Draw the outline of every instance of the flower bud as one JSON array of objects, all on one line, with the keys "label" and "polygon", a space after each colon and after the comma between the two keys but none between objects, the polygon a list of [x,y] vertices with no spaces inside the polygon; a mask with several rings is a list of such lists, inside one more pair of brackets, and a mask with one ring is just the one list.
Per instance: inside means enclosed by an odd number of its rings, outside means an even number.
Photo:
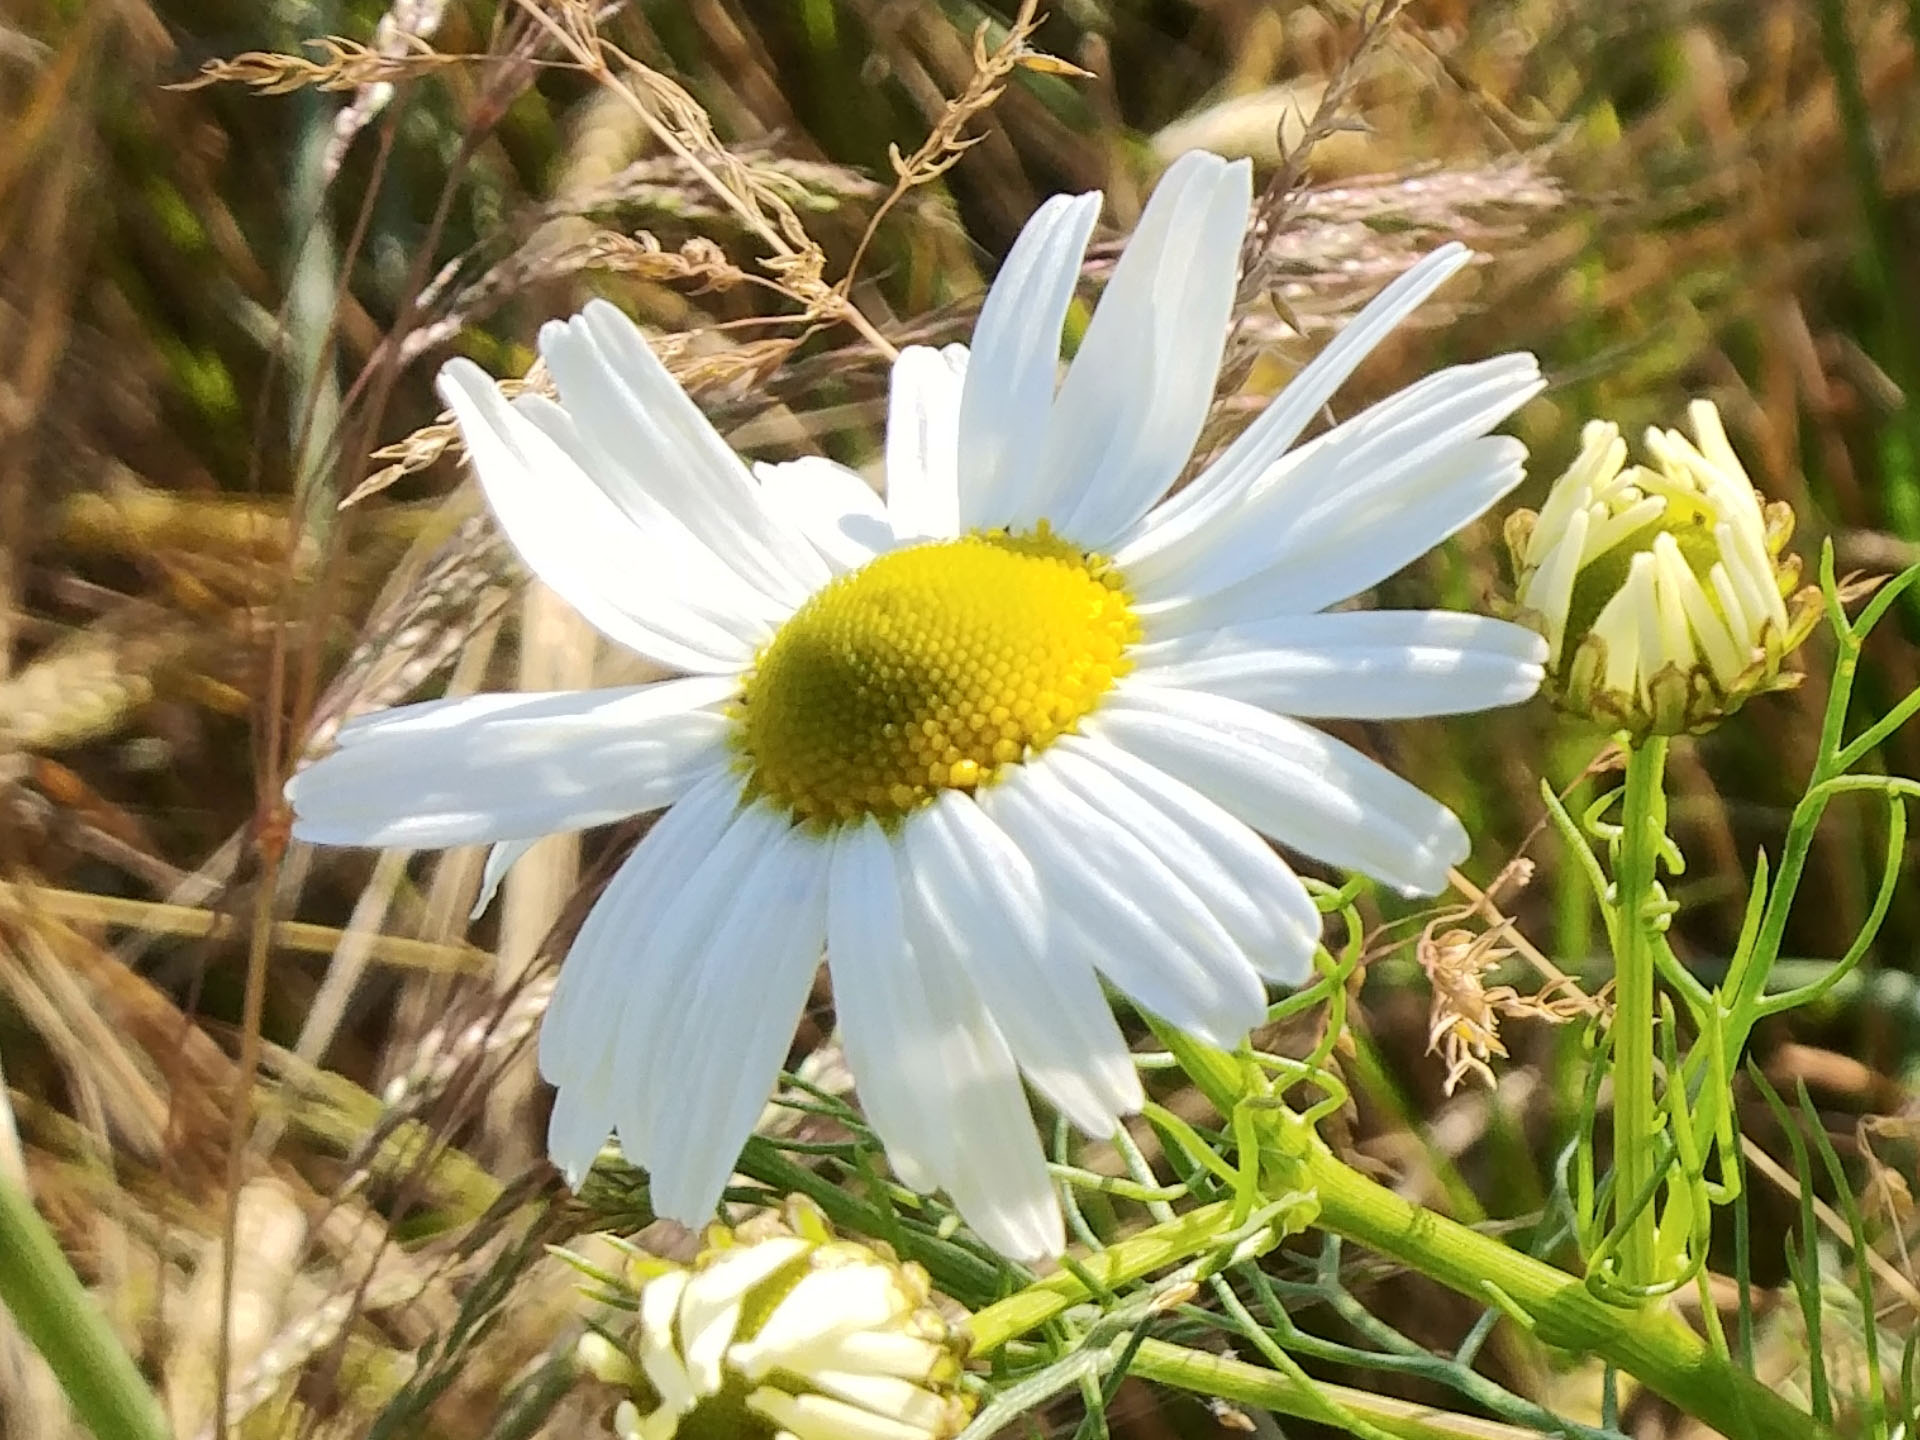
[{"label": "flower bud", "polygon": [[1799,673],[1782,668],[1816,623],[1820,608],[1817,587],[1799,587],[1799,560],[1783,553],[1793,527],[1792,510],[1782,502],[1763,503],[1730,445],[1713,404],[1698,400],[1688,409],[1698,443],[1673,430],[1649,429],[1644,444],[1651,465],[1627,465],[1627,448],[1614,424],[1595,420],[1584,428],[1580,455],[1553,487],[1541,512],[1515,511],[1505,529],[1518,583],[1513,618],[1536,629],[1550,642],[1545,692],[1564,710],[1639,737],[1703,731],[1732,713],[1751,695],[1798,684]]},{"label": "flower bud", "polygon": [[[964,1340],[933,1306],[929,1280],[920,1266],[900,1263],[878,1248],[835,1239],[816,1212],[793,1207],[786,1223],[733,1231],[716,1226],[708,1233],[709,1247],[688,1267],[635,1268],[639,1323],[628,1344],[637,1369],[613,1421],[618,1440],[694,1440],[722,1436],[744,1440],[945,1440],[963,1429],[973,1406],[958,1388]],[[596,1374],[615,1376],[619,1368],[597,1354]]]}]

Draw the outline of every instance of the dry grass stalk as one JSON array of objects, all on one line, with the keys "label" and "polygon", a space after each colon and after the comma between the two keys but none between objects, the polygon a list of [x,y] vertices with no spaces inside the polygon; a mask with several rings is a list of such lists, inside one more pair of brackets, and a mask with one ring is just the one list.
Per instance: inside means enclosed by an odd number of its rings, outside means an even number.
[{"label": "dry grass stalk", "polygon": [[[444,19],[448,0],[394,0],[376,25],[370,50],[390,60],[405,60],[410,54],[431,53],[430,41]],[[336,176],[355,137],[387,106],[395,90],[392,80],[383,79],[359,86],[351,104],[336,114],[322,165],[323,176],[329,181]]]},{"label": "dry grass stalk", "polygon": [[[1831,99],[1806,17],[1782,5],[1747,19],[1699,7],[1626,15],[1600,33],[1580,7],[1552,2],[1461,21],[1461,6],[1430,7],[1434,77],[1525,114],[1573,115],[1572,87],[1604,94],[1659,44],[1689,71],[1601,146],[1564,145],[1555,161],[1487,162],[1483,130],[1434,125],[1420,143],[1446,170],[1305,189],[1264,243],[1271,274],[1247,294],[1236,344],[1254,352],[1297,339],[1261,298],[1313,333],[1342,318],[1415,250],[1456,234],[1499,252],[1502,305],[1484,323],[1463,310],[1456,354],[1531,343],[1568,364],[1572,333],[1606,336],[1555,398],[1571,414],[1593,383],[1651,407],[1681,373],[1739,397],[1777,483],[1816,453],[1851,538],[1886,545],[1859,436],[1897,396],[1829,304],[1846,258],[1844,169]],[[0,663],[44,682],[71,659],[56,637],[106,638],[121,601],[147,599],[159,623],[201,627],[224,657],[259,638],[245,612],[321,548],[292,522],[274,424],[256,431],[261,492],[227,511],[248,429],[194,408],[203,379],[237,378],[237,405],[278,419],[279,388],[248,373],[272,339],[232,339],[276,304],[283,215],[247,182],[286,161],[284,127],[234,125],[200,96],[151,96],[143,77],[166,59],[167,29],[137,0],[45,40],[1,34],[0,100],[21,98],[0,178],[0,308],[1,403],[0,610]],[[244,746],[212,690],[176,691],[130,709],[50,763],[7,756],[0,833],[11,878],[55,903],[0,937],[10,1083],[35,1184],[117,1313],[132,1317],[161,1369],[188,1365],[151,1295],[192,1289],[218,1223],[220,1107],[233,1105],[231,947],[189,941],[151,909],[109,949],[98,938],[126,876],[180,902],[198,926],[230,909],[227,887],[251,875]],[[698,94],[721,123],[671,149],[557,201],[526,193],[525,176],[555,158],[523,129],[502,146],[490,129],[516,95],[538,127],[562,102],[522,87],[551,31],[509,3],[496,56],[438,56],[373,37],[357,80],[414,86],[407,127],[431,134],[445,174],[395,169],[385,184],[444,184],[456,215],[510,220],[462,259],[376,219],[369,246],[409,246],[424,279],[393,286],[378,250],[342,257],[341,355],[401,366],[453,341],[523,283],[605,272],[629,302],[657,279],[708,303],[676,311],[660,348],[711,410],[743,404],[717,390],[750,377],[797,412],[789,433],[870,452],[880,348],[813,308],[777,263],[761,271],[738,248],[743,219],[728,154],[831,246],[855,239],[816,197],[877,205],[887,190],[851,176],[849,150],[807,117],[800,89],[758,107],[722,47],[649,47],[647,10],[541,9],[594,47],[604,25],[680,87],[661,98],[609,48],[604,67],[659,117]],[[390,1085],[392,1107],[324,1107],[275,1057],[256,1099],[298,1096],[271,1164],[318,1221],[281,1329],[227,1391],[248,1432],[359,1439],[389,1395],[420,1371],[404,1421],[449,1435],[488,1434],[514,1376],[569,1324],[566,1291],[475,1216],[460,1185],[489,1178],[460,1151],[490,1077],[526,1046],[551,984],[547,975],[495,997],[490,981],[409,976],[392,1032],[378,974],[339,1029],[330,1076]],[[1048,30],[1135,60],[1096,122],[1045,108],[1037,85],[1012,84],[990,143],[928,187],[952,231],[913,230],[901,268],[860,282],[863,306],[911,296],[885,340],[963,339],[978,254],[994,253],[1043,187],[1106,185],[1123,217],[1130,178],[1111,173],[1140,126],[1189,109],[1244,60],[1229,87],[1342,73],[1336,43],[1248,61],[1235,49],[1258,25],[1286,23],[1271,7],[1231,0],[1207,10],[1208,34],[1176,41],[1145,19],[1091,33],[1059,5]],[[329,612],[370,620],[332,627],[317,739],[343,714],[408,698],[459,664],[498,684],[491,648],[520,578],[503,543],[460,492],[384,590],[354,567],[367,532],[409,512],[368,506]],[[312,931],[338,958],[385,926],[478,955],[460,939],[480,857],[460,852],[421,863],[423,898],[403,875],[381,920],[354,858],[312,864],[328,890],[289,881],[280,903],[366,923]],[[980,61],[937,8],[836,5],[931,127],[980,86]],[[1853,11],[1895,192],[1912,191],[1911,54],[1896,5]],[[792,59],[751,3],[699,0],[676,42],[731,25],[769,77]],[[498,1256],[520,1278],[476,1307],[508,1323],[446,1352],[427,1345]],[[147,477],[152,527],[98,539],[68,521],[120,505],[106,478],[119,463]],[[689,228],[712,238],[747,281],[718,294],[696,274],[662,275],[642,223],[674,260]],[[1434,928],[1432,945],[1524,947],[1520,930],[1489,904]],[[317,967],[288,950],[274,956],[277,1026],[307,1019]],[[433,464],[454,436],[440,423],[391,448],[385,482]],[[1906,1202],[1892,1161],[1868,1175],[1891,1232]],[[1381,1009],[1382,1044],[1413,1055],[1428,1035]],[[745,344],[722,319],[745,309],[781,331]],[[91,673],[124,688],[140,673],[132,646]],[[0,1408],[37,1440],[62,1432],[35,1424],[18,1390]],[[1483,970],[1464,976],[1460,1015],[1491,1003]],[[1836,874],[1856,833],[1836,822],[1821,843]],[[1521,20],[1537,41],[1524,56],[1487,42]],[[207,724],[225,767],[193,761],[193,731]],[[189,7],[167,17],[190,47],[208,41]],[[886,132],[870,148],[922,153],[921,135]],[[798,255],[804,248],[756,195],[764,225]],[[539,1434],[578,1434],[601,1416],[550,1419]],[[324,50],[285,71],[310,84],[332,57]],[[1877,659],[1891,691],[1911,662],[1904,652]],[[210,970],[208,1019],[190,1013],[200,970]],[[169,758],[160,770],[122,764],[137,746]],[[428,405],[423,375],[409,372],[396,393]],[[1368,386],[1399,376],[1391,351],[1375,359]],[[141,1163],[158,1114],[164,1169]],[[1526,431],[1541,448],[1557,443],[1551,416]],[[604,230],[546,229],[587,211]],[[1402,16],[1391,44],[1426,45]],[[261,1172],[250,1153],[240,1205]]]},{"label": "dry grass stalk", "polygon": [[1024,0],[998,47],[988,48],[989,22],[983,20],[973,34],[972,73],[964,88],[949,100],[922,143],[908,156],[894,143],[887,151],[895,177],[894,185],[875,210],[836,289],[844,297],[853,285],[863,258],[884,218],[910,190],[938,180],[985,136],[966,134],[969,125],[1002,98],[1007,81],[1017,69],[1085,77],[1087,72],[1070,63],[1030,47],[1029,42],[1039,26],[1039,0]]},{"label": "dry grass stalk", "polygon": [[335,36],[313,38],[305,44],[321,57],[316,61],[278,52],[247,52],[228,58],[208,59],[195,77],[167,88],[188,92],[216,84],[241,84],[267,95],[280,95],[311,88],[326,91],[355,91],[428,75],[451,66],[470,63],[474,57],[444,54],[434,50],[421,35],[405,33],[371,46]]},{"label": "dry grass stalk", "polygon": [[[687,286],[692,294],[720,292],[754,284],[784,295],[779,284],[743,271],[712,241],[696,236],[669,250],[648,231],[625,234],[598,227],[586,228],[554,222],[540,228],[514,252],[463,289],[438,317],[410,332],[398,352],[403,363],[447,344],[468,326],[483,319],[530,287],[592,272]],[[409,471],[390,466],[357,487],[340,506],[345,509]],[[531,370],[522,386],[539,383]]]},{"label": "dry grass stalk", "polygon": [[[1298,143],[1289,150],[1258,198],[1241,253],[1241,273],[1235,316],[1244,317],[1264,300],[1282,310],[1282,319],[1290,319],[1275,298],[1270,247],[1275,237],[1284,233],[1305,191],[1313,150],[1326,138],[1358,123],[1349,108],[1353,93],[1370,56],[1385,44],[1406,5],[1406,0],[1375,0],[1363,7],[1358,36],[1346,60],[1329,79]],[[1246,342],[1244,319],[1238,317],[1228,339],[1215,394],[1222,398],[1238,393],[1245,383],[1258,350]]]}]

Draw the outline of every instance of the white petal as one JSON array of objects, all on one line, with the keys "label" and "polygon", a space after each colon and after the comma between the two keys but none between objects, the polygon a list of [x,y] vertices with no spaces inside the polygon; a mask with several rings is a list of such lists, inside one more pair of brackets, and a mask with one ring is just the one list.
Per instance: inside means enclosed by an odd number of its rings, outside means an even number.
[{"label": "white petal", "polygon": [[910,1307],[894,1276],[877,1262],[808,1269],[787,1289],[750,1339],[733,1346],[728,1359],[752,1381],[761,1378],[770,1370],[781,1369],[796,1375],[808,1375],[820,1356],[838,1357],[845,1353],[838,1342],[850,1334],[870,1334],[898,1325]]},{"label": "white petal", "polygon": [[795,1236],[765,1238],[755,1243],[738,1246],[694,1274],[687,1287],[678,1313],[678,1332],[689,1375],[696,1387],[708,1393],[718,1393],[725,1380],[723,1365],[743,1315],[743,1301],[746,1293],[807,1252],[810,1243]]},{"label": "white petal", "polygon": [[950,1403],[946,1398],[903,1379],[855,1372],[814,1368],[807,1372],[808,1379],[821,1392],[875,1414],[897,1418],[901,1423],[913,1427],[922,1437],[942,1434]]},{"label": "white petal", "polygon": [[548,1124],[547,1150],[552,1163],[561,1171],[569,1187],[578,1191],[613,1129],[612,1109],[606,1096],[595,1089],[584,1086],[562,1088],[555,1096]]},{"label": "white petal", "polygon": [[1763,540],[1764,531],[1723,521],[1715,526],[1716,539],[1731,579],[1741,598],[1743,611],[1754,618],[1771,620],[1780,632],[1785,633],[1788,622],[1784,605]]},{"label": "white petal", "polygon": [[1650,698],[1647,681],[1657,664],[1659,642],[1654,560],[1649,552],[1641,551],[1631,557],[1627,579],[1596,618],[1591,631],[1607,645],[1606,686],[1619,694],[1636,694],[1644,701]]},{"label": "white petal", "polygon": [[855,1077],[863,1110],[902,1182],[924,1193],[940,1188],[936,1175],[952,1167],[950,1143],[941,1113],[921,1097],[911,1077],[909,1060],[894,1045],[902,1003],[893,999],[907,945],[898,874],[893,850],[877,822],[869,818],[840,827],[836,834],[828,901],[828,953],[835,1008],[849,1065]]},{"label": "white petal", "polygon": [[1251,166],[1192,151],[1176,160],[1156,186],[1132,238],[1118,261],[1058,395],[1032,490],[1011,518],[1021,526],[1046,518],[1086,549],[1099,550],[1140,519],[1177,477],[1191,454],[1210,405],[1238,280],[1238,255],[1251,201]]},{"label": "white petal", "polygon": [[[876,888],[902,867],[896,851],[885,864],[875,858],[874,843],[893,848],[871,825],[843,828],[836,850],[831,964],[845,1050],[867,1112],[897,1165],[903,1151],[949,1194],[965,1220],[994,1248],[1017,1259],[1034,1260],[1058,1254],[1065,1242],[1062,1221],[1014,1059],[965,973],[946,956],[925,956],[907,941],[899,910],[889,913]],[[898,948],[882,949],[875,941],[887,942],[889,927],[898,930]]]},{"label": "white petal", "polygon": [[[655,354],[639,327],[619,308],[602,299],[587,303],[578,317],[590,331],[607,370],[641,406],[653,432],[663,436],[667,446],[657,458],[678,463],[681,469],[671,476],[649,478],[679,485],[677,495],[660,497],[679,513],[675,500],[691,499],[694,489],[704,490],[709,500],[719,502],[720,520],[743,532],[739,538],[754,550],[776,587],[770,593],[796,604],[828,577],[814,555],[764,509],[746,468]],[[635,437],[629,437],[627,454],[635,454]]]},{"label": "white petal", "polygon": [[629,1002],[651,1009],[675,964],[641,941],[654,930],[656,919],[685,888],[731,826],[739,806],[741,782],[728,765],[718,765],[698,781],[652,827],[614,873],[586,916],[564,960],[540,1030],[539,1053],[540,1072],[563,1091],[610,1091],[614,1056],[623,1038],[619,1021]]},{"label": "white petal", "polygon": [[689,609],[682,601],[698,587],[697,565],[681,565],[656,574],[635,574],[635,563],[648,550],[638,530],[598,485],[544,432],[503,400],[493,381],[471,362],[456,359],[442,369],[437,386],[460,426],[475,473],[499,523],[525,564],[602,632],[631,649],[673,667],[698,672],[732,672],[750,662],[757,639],[752,633],[726,631]]},{"label": "white petal", "polygon": [[[1317,532],[1329,522],[1334,530],[1354,529],[1351,511],[1391,508],[1418,490],[1417,478],[1434,458],[1460,442],[1484,436],[1545,387],[1536,358],[1521,351],[1444,369],[1425,377],[1336,427],[1339,455],[1349,471],[1336,486],[1321,486],[1297,474],[1290,476],[1296,501],[1304,502],[1301,524]],[[1269,483],[1261,482],[1253,493],[1264,498]]]},{"label": "white petal", "polygon": [[513,866],[536,844],[539,836],[521,839],[496,842],[489,849],[483,865],[482,876],[474,904],[469,911],[469,920],[478,920],[491,905],[500,885]]},{"label": "white petal", "polygon": [[1361,871],[1410,895],[1439,893],[1447,885],[1447,870],[1465,859],[1470,847],[1464,828],[1450,811],[1405,781],[1333,737],[1238,701],[1195,692],[1159,690],[1128,680],[1082,725],[1204,793],[1242,820],[1272,838],[1336,867]]},{"label": "white petal", "polygon": [[1427,255],[1383,290],[1290,382],[1274,403],[1258,416],[1213,465],[1148,516],[1138,537],[1116,548],[1115,559],[1128,573],[1149,555],[1183,542],[1189,535],[1230,511],[1273,463],[1286,453],[1354,370],[1407,316],[1472,259],[1470,250],[1450,243]]},{"label": "white petal", "polygon": [[623,466],[581,435],[574,417],[553,400],[538,394],[523,394],[512,402],[513,412],[530,423],[566,454],[614,503],[633,525],[637,546],[628,558],[629,574],[685,576],[686,590],[679,598],[689,610],[715,624],[761,643],[794,607],[753,586],[693,534],[658,498],[631,480]]},{"label": "white petal", "polygon": [[689,1411],[699,1398],[680,1359],[675,1332],[676,1311],[690,1278],[688,1271],[674,1269],[647,1282],[641,1293],[639,1358],[646,1377],[660,1397],[662,1410],[672,1417]]},{"label": "white petal", "polygon": [[962,531],[1004,525],[1032,484],[1052,408],[1063,321],[1073,297],[1086,245],[1102,201],[1097,192],[1073,197],[1057,196],[1044,203],[1022,230],[988,294],[977,323],[962,393],[959,424],[959,520]]},{"label": "white petal", "polygon": [[1367,524],[1347,534],[1325,536],[1314,548],[1292,552],[1290,563],[1272,566],[1239,583],[1210,594],[1142,604],[1139,609],[1147,636],[1154,641],[1287,615],[1317,612],[1371,588],[1476,519],[1524,478],[1525,446],[1510,437],[1490,437],[1458,445],[1427,467],[1420,477],[1419,496],[1400,508],[1371,513]]},{"label": "white petal", "polygon": [[1523,558],[1523,569],[1540,565],[1549,546],[1557,546],[1577,513],[1585,513],[1596,495],[1607,492],[1617,484],[1628,452],[1615,424],[1591,419],[1582,427],[1581,450],[1565,474],[1550,489],[1540,509]]},{"label": "white petal", "polygon": [[557,1089],[547,1137],[550,1156],[576,1190],[614,1126],[622,1108],[613,1078],[625,1040],[621,1022],[629,1005],[655,1007],[675,972],[671,960],[637,942],[723,833],[738,807],[739,780],[724,770],[717,770],[672,808],[624,862],[593,905],[565,959],[539,1033],[540,1071]]},{"label": "white petal", "polygon": [[654,915],[651,924],[632,938],[634,973],[649,980],[618,997],[613,1022],[619,1034],[609,1086],[621,1148],[631,1162],[651,1169],[657,1158],[656,1131],[690,1100],[667,1059],[692,1021],[685,1002],[702,978],[693,970],[708,941],[734,907],[742,885],[762,856],[775,848],[792,825],[786,816],[763,804],[753,804],[733,814],[723,834]]},{"label": "white petal", "polygon": [[1118,747],[1091,735],[1068,735],[1055,742],[1053,764],[1065,780],[1101,812],[1136,835],[1206,903],[1265,979],[1296,987],[1308,977],[1322,930],[1321,915],[1300,879],[1255,831],[1195,790]]},{"label": "white petal", "polygon": [[[1198,532],[1178,551],[1164,551],[1125,572],[1134,594],[1147,603],[1173,595],[1206,595],[1263,572],[1292,569],[1303,558],[1362,546],[1385,520],[1417,506],[1437,489],[1459,485],[1454,458],[1486,444],[1481,437],[1542,387],[1537,364],[1530,355],[1510,355],[1476,365],[1454,367],[1427,378],[1341,424],[1273,467],[1231,512]],[[1525,457],[1517,441],[1494,442]]]},{"label": "white petal", "polygon": [[[943,957],[926,956],[909,946],[908,960],[933,1022],[933,1053],[945,1080],[946,1121],[953,1136],[956,1162],[940,1180],[963,1218],[991,1247],[1016,1260],[1032,1262],[1057,1256],[1064,1247],[1064,1226],[1029,1105],[1011,1052],[966,974]],[[900,1043],[915,1044],[915,1035],[901,1034]]]},{"label": "white petal", "polygon": [[625,689],[512,696],[486,696],[398,709],[359,720],[342,735],[342,747],[292,777],[285,790],[295,813],[294,835],[316,843],[425,848],[528,838],[601,824],[667,806],[727,752],[730,722],[713,708],[738,687],[731,677],[699,677]]},{"label": "white petal", "polygon": [[1157,687],[1201,689],[1298,717],[1387,719],[1473,712],[1521,702],[1534,694],[1542,680],[1547,643],[1532,631],[1504,621],[1456,612],[1355,611],[1278,617],[1144,646],[1133,652],[1138,680]]},{"label": "white petal", "polygon": [[[1715,609],[1706,589],[1690,570],[1683,567],[1682,571],[1671,576],[1670,583],[1686,612],[1688,620],[1699,640],[1701,648],[1721,685],[1729,685],[1748,664],[1749,655],[1731,630],[1725,617]],[[1725,570],[1723,565],[1715,565],[1714,570]],[[1713,571],[1708,579],[1713,582]]]},{"label": "white petal", "polygon": [[1111,1136],[1122,1114],[1137,1111],[1144,1098],[1124,1040],[1090,964],[1064,947],[1050,947],[1043,894],[1031,866],[1007,836],[964,793],[949,790],[933,805],[909,817],[900,831],[910,889],[906,911],[909,940],[917,950],[964,966],[1027,1079],[1083,1132],[1096,1139]]},{"label": "white petal", "polygon": [[655,1212],[693,1226],[710,1217],[756,1119],[765,1107],[789,1049],[825,944],[828,841],[791,823],[763,851],[728,899],[727,909],[698,952],[686,954],[686,975],[665,1003],[676,1019],[670,1043],[661,1048],[650,1079],[676,1096],[656,1114],[649,1168]]},{"label": "white petal", "polygon": [[809,1348],[809,1358],[813,1363],[837,1369],[873,1375],[886,1375],[924,1383],[940,1370],[946,1353],[938,1344],[915,1335],[867,1329],[835,1335],[831,1340]]},{"label": "white petal", "polygon": [[1267,998],[1253,966],[1229,933],[1189,887],[1136,838],[1115,825],[1048,772],[1049,752],[1007,771],[978,797],[982,810],[1005,830],[1031,862],[1049,900],[1059,946],[1075,947],[1132,999],[1211,1043],[1233,1046],[1264,1017]]},{"label": "white petal", "polygon": [[1538,614],[1547,626],[1549,641],[1548,663],[1558,666],[1564,646],[1574,587],[1581,565],[1581,557],[1590,522],[1590,511],[1581,509],[1574,512],[1567,522],[1561,543],[1547,551],[1546,562],[1530,579],[1520,595],[1520,603]]},{"label": "white petal", "polygon": [[791,1436],[793,1440],[927,1440],[928,1431],[822,1395],[812,1394],[792,1395],[767,1385],[752,1391],[746,1398],[747,1409],[757,1411],[775,1424],[777,1436]]},{"label": "white petal", "polygon": [[623,483],[647,491],[743,579],[776,599],[795,606],[828,577],[825,565],[807,544],[769,515],[746,469],[664,367],[628,316],[606,301],[592,301],[573,320],[548,322],[540,334],[540,350],[582,438],[603,453]]},{"label": "white petal", "polygon": [[886,438],[886,508],[894,537],[901,541],[950,538],[960,533],[958,454],[961,396],[968,359],[966,346],[950,345],[940,350],[916,346],[904,349],[892,367]]},{"label": "white petal", "polygon": [[808,457],[795,461],[754,466],[769,508],[813,544],[834,571],[843,573],[858,568],[893,546],[893,537],[879,497],[859,474],[824,457]]}]

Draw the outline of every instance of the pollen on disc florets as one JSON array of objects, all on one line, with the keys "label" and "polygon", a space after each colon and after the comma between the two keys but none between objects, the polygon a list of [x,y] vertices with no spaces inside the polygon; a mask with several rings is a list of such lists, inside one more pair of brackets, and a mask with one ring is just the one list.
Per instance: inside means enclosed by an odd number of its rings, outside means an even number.
[{"label": "pollen on disc florets", "polygon": [[1033,533],[986,532],[899,549],[831,582],[800,607],[759,655],[735,711],[738,743],[753,791],[789,808],[799,820],[838,822],[871,813],[886,822],[925,804],[946,788],[972,789],[1049,744],[1087,714],[1130,664],[1126,654],[1141,630],[1120,576],[1104,558],[1084,554],[1054,536],[1044,523]]}]

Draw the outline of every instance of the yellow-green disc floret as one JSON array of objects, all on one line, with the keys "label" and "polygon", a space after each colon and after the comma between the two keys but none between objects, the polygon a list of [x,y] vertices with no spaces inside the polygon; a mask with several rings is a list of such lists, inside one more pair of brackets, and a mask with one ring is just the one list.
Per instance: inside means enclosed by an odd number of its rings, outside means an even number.
[{"label": "yellow-green disc floret", "polygon": [[745,681],[735,716],[752,792],[789,807],[797,819],[834,822],[872,814],[888,822],[933,799],[942,788],[973,789],[1071,729],[1126,670],[1140,627],[1118,574],[1103,558],[1081,554],[1043,526],[1032,534],[980,533],[893,551],[830,583],[801,606],[764,649]]}]

